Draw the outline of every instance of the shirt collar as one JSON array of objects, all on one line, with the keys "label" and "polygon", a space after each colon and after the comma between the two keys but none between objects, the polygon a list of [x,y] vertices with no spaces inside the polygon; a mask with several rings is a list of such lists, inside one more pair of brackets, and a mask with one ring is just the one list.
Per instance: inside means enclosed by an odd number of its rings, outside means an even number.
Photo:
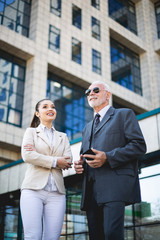
[{"label": "shirt collar", "polygon": [[53,126],[49,129],[44,125],[41,123],[40,122],[40,126],[43,131],[46,129],[47,130],[51,130],[53,132],[55,129]]},{"label": "shirt collar", "polygon": [[[108,105],[106,106],[98,112],[100,115],[100,121],[101,121],[108,110],[109,110],[110,106],[111,105]],[[94,117],[96,114],[97,113],[94,113]]]}]

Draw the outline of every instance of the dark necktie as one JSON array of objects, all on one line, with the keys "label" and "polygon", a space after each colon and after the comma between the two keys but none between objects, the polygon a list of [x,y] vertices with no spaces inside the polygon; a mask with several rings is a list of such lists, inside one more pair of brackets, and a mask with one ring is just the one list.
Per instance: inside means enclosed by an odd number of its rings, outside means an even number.
[{"label": "dark necktie", "polygon": [[92,144],[92,140],[94,139],[92,139],[97,126],[98,126],[98,125],[100,121],[100,115],[101,114],[97,113],[94,118],[91,131],[90,141],[89,148],[90,148]]},{"label": "dark necktie", "polygon": [[100,121],[100,114],[98,112],[95,116],[95,126],[96,128],[99,123]]}]

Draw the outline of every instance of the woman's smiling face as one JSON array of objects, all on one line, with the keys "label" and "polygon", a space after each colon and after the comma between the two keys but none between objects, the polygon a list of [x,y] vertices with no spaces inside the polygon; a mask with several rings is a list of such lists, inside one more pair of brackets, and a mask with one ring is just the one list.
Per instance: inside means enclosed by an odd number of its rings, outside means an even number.
[{"label": "woman's smiling face", "polygon": [[56,111],[55,106],[53,102],[49,100],[45,100],[40,103],[38,111],[36,112],[36,116],[39,118],[41,123],[45,125],[47,124],[45,123],[52,123],[53,120],[55,120],[57,112]]}]

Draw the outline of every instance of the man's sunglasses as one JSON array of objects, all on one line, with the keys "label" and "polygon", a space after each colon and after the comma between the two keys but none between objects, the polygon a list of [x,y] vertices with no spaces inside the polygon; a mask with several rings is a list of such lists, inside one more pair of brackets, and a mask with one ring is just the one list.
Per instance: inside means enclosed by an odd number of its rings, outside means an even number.
[{"label": "man's sunglasses", "polygon": [[100,91],[99,87],[95,87],[91,90],[92,89],[88,89],[85,91],[85,95],[87,96],[91,95],[90,94],[92,90],[94,93],[99,93]]}]

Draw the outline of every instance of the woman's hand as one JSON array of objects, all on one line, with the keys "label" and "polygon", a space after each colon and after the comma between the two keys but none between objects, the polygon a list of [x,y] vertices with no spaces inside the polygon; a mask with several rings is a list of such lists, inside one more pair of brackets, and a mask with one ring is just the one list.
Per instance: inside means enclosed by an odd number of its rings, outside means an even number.
[{"label": "woman's hand", "polygon": [[34,146],[30,144],[26,144],[25,146],[24,144],[24,149],[28,151],[36,151],[35,147]]},{"label": "woman's hand", "polygon": [[67,169],[71,168],[73,163],[71,162],[70,157],[61,157],[63,158],[59,158],[57,161],[57,166],[62,169],[65,170],[69,170]]}]

